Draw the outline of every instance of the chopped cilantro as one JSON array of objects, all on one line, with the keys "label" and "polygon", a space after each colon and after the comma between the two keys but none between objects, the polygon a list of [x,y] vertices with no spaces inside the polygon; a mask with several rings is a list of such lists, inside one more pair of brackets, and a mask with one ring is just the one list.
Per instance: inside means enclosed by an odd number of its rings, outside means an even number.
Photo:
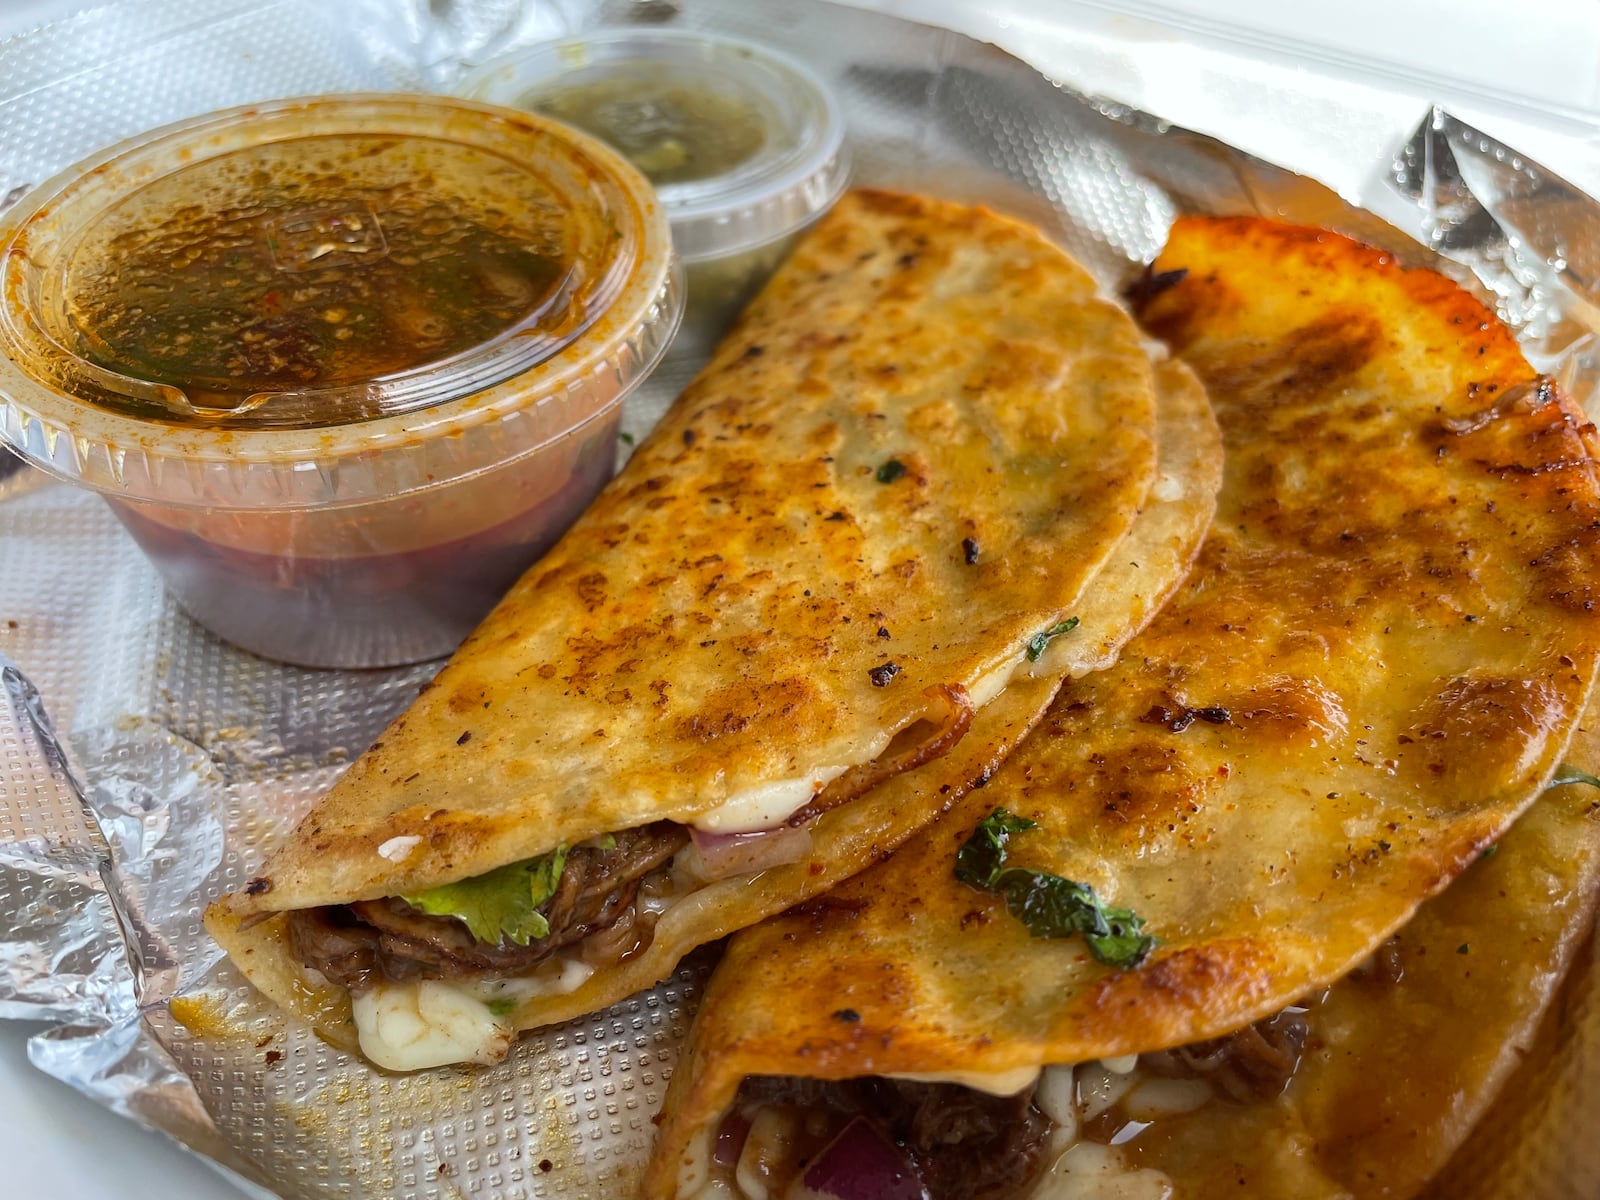
[{"label": "chopped cilantro", "polygon": [[1600,778],[1581,769],[1571,764],[1564,764],[1558,767],[1550,782],[1547,786],[1547,790],[1576,783],[1580,783],[1595,787],[1600,788]]},{"label": "chopped cilantro", "polygon": [[423,913],[456,917],[464,923],[477,940],[496,945],[507,939],[518,945],[527,945],[531,939],[549,935],[548,921],[538,909],[553,896],[565,866],[568,849],[564,844],[546,855],[516,863],[471,878],[400,898]]},{"label": "chopped cilantro", "polygon": [[1088,886],[1045,872],[1004,866],[1010,835],[1038,828],[1036,823],[997,807],[982,821],[957,853],[955,874],[960,881],[1002,895],[1011,914],[1027,927],[1032,936],[1058,938],[1080,934],[1096,959],[1112,967],[1133,968],[1143,961],[1155,944],[1154,937],[1143,932],[1143,920],[1127,909],[1107,908]]},{"label": "chopped cilantro", "polygon": [[517,1006],[516,1001],[505,997],[485,1001],[485,1005],[493,1016],[502,1017],[509,1015]]},{"label": "chopped cilantro", "polygon": [[1069,617],[1056,625],[1037,634],[1027,643],[1026,658],[1028,662],[1037,662],[1044,653],[1050,641],[1056,637],[1071,631],[1079,625],[1079,618]]},{"label": "chopped cilantro", "polygon": [[618,433],[618,438],[630,447],[635,445],[635,437],[629,432],[623,431]]}]

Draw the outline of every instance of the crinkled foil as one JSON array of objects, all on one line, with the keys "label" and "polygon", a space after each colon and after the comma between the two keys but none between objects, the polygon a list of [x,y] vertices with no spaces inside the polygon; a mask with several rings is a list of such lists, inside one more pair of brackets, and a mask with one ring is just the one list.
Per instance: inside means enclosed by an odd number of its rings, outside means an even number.
[{"label": "crinkled foil", "polygon": [[[30,1046],[39,1067],[285,1200],[349,1197],[595,1197],[625,1195],[644,1160],[656,1111],[706,967],[694,958],[670,981],[595,1015],[524,1039],[501,1066],[397,1076],[375,1072],[263,1006],[207,939],[198,918],[206,901],[248,879],[262,855],[434,672],[436,665],[361,673],[311,672],[264,662],[219,642],[179,613],[146,563],[98,498],[49,484],[0,450],[0,820],[0,1016],[53,1022]],[[515,46],[622,18],[671,20],[775,42],[813,63],[841,92],[861,181],[985,201],[1045,226],[1113,290],[1157,250],[1178,212],[1261,212],[1344,230],[1455,274],[1492,302],[1521,335],[1531,358],[1588,404],[1600,380],[1600,205],[1444,112],[1427,113],[1381,185],[1355,205],[1317,184],[1121,104],[1079,96],[998,50],[952,33],[862,11],[797,0],[691,0],[682,14],[671,3],[381,0],[133,0],[0,44],[0,204],[91,150],[159,123],[223,106],[285,95],[357,89],[448,89],[473,65]],[[1574,981],[1565,1036],[1561,1096],[1592,1097],[1599,1039],[1587,974]],[[648,427],[685,380],[682,367],[652,380],[625,420],[635,435]]]}]

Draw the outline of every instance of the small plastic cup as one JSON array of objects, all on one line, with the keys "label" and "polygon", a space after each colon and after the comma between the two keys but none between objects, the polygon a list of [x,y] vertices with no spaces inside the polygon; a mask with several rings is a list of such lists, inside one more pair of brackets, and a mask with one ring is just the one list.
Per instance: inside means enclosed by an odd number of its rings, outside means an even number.
[{"label": "small plastic cup", "polygon": [[225,639],[266,657],[317,667],[375,667],[435,658],[452,650],[520,574],[560,536],[612,474],[621,403],[662,357],[681,315],[681,285],[664,212],[643,176],[598,140],[532,115],[440,97],[358,95],[264,103],[182,122],[114,146],[43,184],[0,220],[0,438],[36,467],[104,494],[187,613]]},{"label": "small plastic cup", "polygon": [[616,147],[650,178],[668,211],[675,247],[686,268],[687,310],[674,356],[706,353],[786,255],[799,234],[835,201],[849,181],[849,159],[841,110],[827,85],[805,65],[777,50],[748,41],[682,29],[634,27],[608,29],[535,47],[484,67],[463,82],[464,94],[550,116],[579,127]]}]

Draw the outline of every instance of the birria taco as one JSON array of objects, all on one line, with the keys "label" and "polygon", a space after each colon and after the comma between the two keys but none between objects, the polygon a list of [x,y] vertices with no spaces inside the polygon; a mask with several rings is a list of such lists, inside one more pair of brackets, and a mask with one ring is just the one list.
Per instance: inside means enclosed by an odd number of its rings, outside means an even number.
[{"label": "birria taco", "polygon": [[1201,375],[1223,430],[1226,460],[1215,522],[1188,581],[1112,667],[1065,684],[1032,734],[993,777],[878,867],[731,939],[671,1081],[643,1195],[790,1200],[1409,1195],[1444,1161],[1503,1077],[1591,915],[1597,846],[1589,805],[1559,788],[1513,828],[1551,782],[1590,693],[1600,641],[1600,489],[1591,455],[1593,427],[1526,365],[1506,329],[1455,284],[1335,235],[1252,219],[1181,219],[1140,290],[1142,320]]},{"label": "birria taco", "polygon": [[[210,909],[207,926],[264,993],[389,1068],[496,1059],[518,1031],[594,1010],[668,974],[686,951],[824,889],[887,852],[989,772],[1048,702],[1056,679],[1034,680],[1045,648],[1062,641],[1152,497],[1157,477],[1157,374],[1141,332],[1080,267],[1035,230],[984,210],[872,191],[850,194],[807,238],[626,468],[557,547],[525,575],[425,691],[313,809],[247,885]],[[1160,577],[1122,577],[1123,608],[1101,662],[1187,563]],[[1171,437],[1204,446],[1208,413],[1191,376],[1161,368],[1179,392]],[[973,774],[931,790],[895,780],[958,751]],[[1208,515],[1209,487],[1171,480],[1181,506]],[[983,722],[990,701],[1005,693],[1009,709]]]}]

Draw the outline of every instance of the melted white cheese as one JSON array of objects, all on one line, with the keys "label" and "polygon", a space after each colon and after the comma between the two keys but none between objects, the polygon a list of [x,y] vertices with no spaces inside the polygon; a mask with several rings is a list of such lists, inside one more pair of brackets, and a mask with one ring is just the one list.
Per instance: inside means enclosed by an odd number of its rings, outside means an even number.
[{"label": "melted white cheese", "polygon": [[[704,832],[724,834],[751,832],[773,828],[801,809],[830,782],[844,773],[848,766],[819,768],[809,776],[774,781],[754,786],[734,796],[717,807],[694,818],[690,824]],[[1027,660],[1025,651],[992,669],[968,688],[968,698],[976,711],[993,701],[1018,674],[1043,672],[1044,668]]]},{"label": "melted white cheese", "polygon": [[362,1053],[379,1066],[398,1071],[410,1071],[463,1062],[490,1064],[502,1059],[516,1036],[512,1027],[495,1016],[481,999],[460,985],[437,979],[398,983],[382,983],[353,998],[353,1011]]},{"label": "melted white cheese", "polygon": [[1159,476],[1151,491],[1152,496],[1158,501],[1167,502],[1173,502],[1182,498],[1185,490],[1182,480],[1176,477],[1164,474]]},{"label": "melted white cheese", "polygon": [[1140,1077],[1132,1073],[1119,1074],[1109,1070],[1104,1063],[1097,1061],[1081,1065],[1077,1072],[1078,1093],[1083,1119],[1088,1122],[1111,1108],[1140,1081]]},{"label": "melted white cheese", "polygon": [[713,1138],[722,1121],[720,1117],[715,1121],[707,1123],[690,1141],[680,1159],[677,1180],[677,1195],[688,1200],[700,1200],[721,1194],[716,1187],[722,1182],[715,1177],[711,1170]]},{"label": "melted white cheese", "polygon": [[735,1180],[739,1194],[749,1200],[769,1200],[770,1192],[768,1184],[778,1164],[789,1158],[798,1123],[792,1112],[782,1108],[764,1107],[754,1117],[735,1168]]},{"label": "melted white cheese", "polygon": [[372,1061],[391,1070],[410,1071],[457,1063],[495,1064],[505,1056],[517,1033],[510,1020],[491,1011],[490,1003],[508,1000],[513,1007],[534,996],[571,993],[584,983],[595,969],[577,958],[564,955],[544,963],[534,974],[503,979],[465,982],[430,980],[379,983],[351,1000],[361,1050]]},{"label": "melted white cheese", "polygon": [[518,1004],[537,996],[568,994],[576,990],[594,973],[594,967],[582,961],[574,951],[554,955],[529,974],[496,979],[473,981],[459,985],[484,1004],[507,999]]},{"label": "melted white cheese", "polygon": [[997,1096],[1012,1096],[1031,1085],[1039,1076],[1041,1070],[1035,1066],[1026,1066],[999,1072],[960,1071],[899,1073],[891,1074],[889,1078],[928,1083],[952,1083]]},{"label": "melted white cheese", "polygon": [[969,698],[975,710],[980,710],[1003,692],[1020,669],[1028,665],[1024,654],[1013,660],[1007,661],[980,678],[968,691]]},{"label": "melted white cheese", "polygon": [[691,824],[704,832],[725,834],[750,832],[772,828],[782,823],[806,804],[831,781],[845,772],[845,766],[823,768],[804,778],[780,780],[758,785],[736,795],[719,806],[694,818]]},{"label": "melted white cheese", "polygon": [[388,839],[377,848],[377,854],[390,861],[398,863],[405,860],[422,840],[420,836],[410,835],[402,835]]},{"label": "melted white cheese", "polygon": [[1029,1200],[1169,1200],[1175,1194],[1171,1179],[1163,1173],[1152,1169],[1130,1167],[1115,1148],[1091,1142],[1079,1142],[1060,1156],[1032,1192]]},{"label": "melted white cheese", "polygon": [[1055,1123],[1056,1130],[1064,1133],[1064,1144],[1069,1144],[1078,1137],[1078,1113],[1074,1067],[1069,1064],[1047,1066],[1043,1070],[1034,1099],[1035,1106]]},{"label": "melted white cheese", "polygon": [[1147,1078],[1122,1099],[1122,1108],[1131,1120],[1148,1122],[1166,1116],[1194,1111],[1210,1101],[1214,1093],[1210,1084],[1202,1079],[1173,1079],[1154,1077]]}]

